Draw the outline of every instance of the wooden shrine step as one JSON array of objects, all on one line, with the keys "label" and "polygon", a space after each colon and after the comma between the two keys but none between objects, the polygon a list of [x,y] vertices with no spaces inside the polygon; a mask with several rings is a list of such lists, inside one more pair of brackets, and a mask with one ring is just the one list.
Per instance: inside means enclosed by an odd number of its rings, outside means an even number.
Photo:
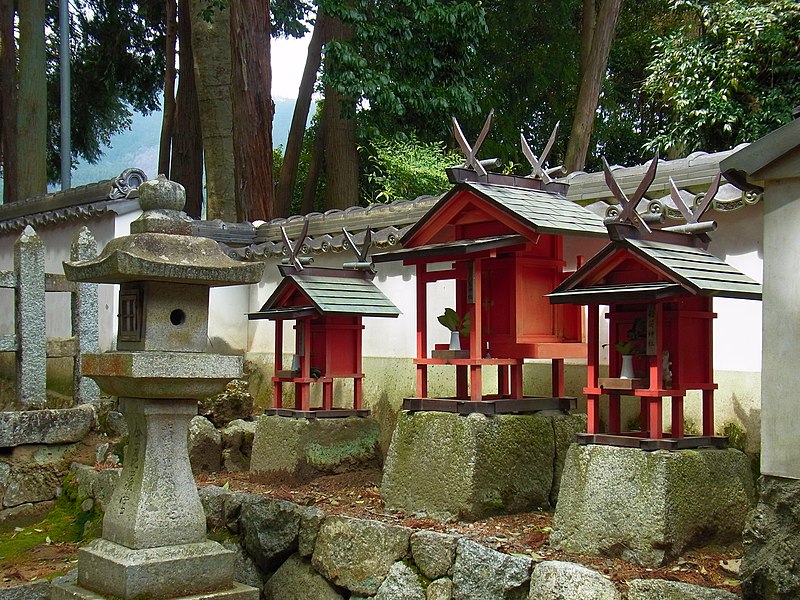
[{"label": "wooden shrine step", "polygon": [[681,438],[671,438],[667,437],[659,439],[645,437],[639,432],[632,432],[624,435],[578,433],[576,441],[579,445],[595,444],[634,448],[638,448],[647,451],[652,451],[661,449],[668,450],[696,449],[702,447],[713,447],[723,449],[728,448],[728,438],[723,436],[688,436]]},{"label": "wooden shrine step", "polygon": [[300,419],[337,418],[342,418],[355,416],[358,417],[366,417],[370,415],[369,409],[333,409],[329,410],[315,409],[306,411],[294,409],[282,408],[273,408],[271,409],[265,409],[264,414],[270,416],[278,416],[295,418]]},{"label": "wooden shrine step", "polygon": [[545,410],[560,410],[565,411],[574,410],[577,406],[577,399],[573,397],[525,397],[521,399],[490,399],[479,401],[474,401],[451,398],[418,398],[412,397],[404,399],[402,406],[403,410],[416,411],[432,411],[456,413],[463,415],[478,413],[488,415],[499,414],[533,413]]}]

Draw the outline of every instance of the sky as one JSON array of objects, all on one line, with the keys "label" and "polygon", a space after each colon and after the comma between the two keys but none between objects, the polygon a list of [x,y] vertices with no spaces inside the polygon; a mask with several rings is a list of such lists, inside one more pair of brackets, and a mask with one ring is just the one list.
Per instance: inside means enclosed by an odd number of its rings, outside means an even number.
[{"label": "sky", "polygon": [[272,80],[272,91],[273,99],[296,99],[301,78],[306,59],[310,33],[303,38],[299,39],[291,38],[273,38],[271,46]]}]

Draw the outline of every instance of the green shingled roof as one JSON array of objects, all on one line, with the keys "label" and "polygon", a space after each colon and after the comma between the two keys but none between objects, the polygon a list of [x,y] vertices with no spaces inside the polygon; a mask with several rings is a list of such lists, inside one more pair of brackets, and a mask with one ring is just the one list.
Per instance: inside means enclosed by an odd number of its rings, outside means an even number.
[{"label": "green shingled roof", "polygon": [[552,192],[476,182],[462,184],[472,189],[479,195],[494,203],[513,216],[521,219],[538,232],[543,233],[596,235],[606,237],[607,231],[602,218],[583,207],[569,200],[565,196]]},{"label": "green shingled roof", "polygon": [[397,317],[401,311],[381,292],[373,282],[367,279],[318,275],[291,274],[286,276],[261,309],[262,313],[274,309],[282,308],[275,304],[288,285],[296,285],[318,311],[322,314],[357,314],[369,316]]},{"label": "green shingled roof", "polygon": [[638,254],[656,263],[680,282],[693,288],[701,295],[708,295],[757,299],[761,298],[762,286],[758,283],[707,251],[701,248],[687,247],[651,241],[630,239],[625,242]]},{"label": "green shingled roof", "polygon": [[[635,239],[623,239],[612,242],[557,287],[549,296],[553,303],[596,303],[654,299],[681,293],[759,300],[762,294],[762,285],[702,248],[669,243]],[[586,280],[591,280],[591,274],[620,249],[626,249],[671,278],[673,282],[603,284],[587,285]]]}]

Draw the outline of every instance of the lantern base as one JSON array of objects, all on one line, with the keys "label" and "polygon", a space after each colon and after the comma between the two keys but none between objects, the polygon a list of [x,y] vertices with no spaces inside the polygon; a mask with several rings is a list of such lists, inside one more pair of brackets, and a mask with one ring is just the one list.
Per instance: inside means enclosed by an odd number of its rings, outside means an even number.
[{"label": "lantern base", "polygon": [[96,599],[113,597],[128,600],[136,598],[157,598],[166,599],[186,597],[199,598],[224,598],[232,600],[258,600],[258,589],[233,582],[234,554],[216,542],[208,541],[197,543],[136,550],[100,538],[79,551],[77,580],[55,583],[51,592],[52,600]]}]

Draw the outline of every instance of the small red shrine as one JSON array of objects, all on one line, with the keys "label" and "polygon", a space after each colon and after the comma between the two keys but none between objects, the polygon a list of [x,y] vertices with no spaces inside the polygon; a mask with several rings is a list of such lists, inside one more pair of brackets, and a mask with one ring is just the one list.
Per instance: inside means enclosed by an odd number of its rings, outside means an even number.
[{"label": "small red shrine", "polygon": [[[623,208],[618,218],[607,225],[612,242],[557,287],[549,297],[554,304],[588,305],[588,360],[586,389],[588,420],[587,433],[578,435],[578,443],[596,443],[652,449],[674,449],[727,444],[727,438],[714,436],[714,398],[712,330],[714,316],[712,302],[714,296],[761,300],[761,285],[707,251],[714,222],[699,222],[699,218],[709,205],[719,184],[718,177],[700,205],[691,212],[685,205],[673,183],[671,197],[688,221],[686,225],[652,230],[636,211],[636,206],[655,176],[657,157],[634,197],[629,200],[618,187],[606,165],[606,180]],[[688,390],[699,390],[702,394],[702,436],[684,436],[684,399]],[[622,431],[620,401],[626,396],[640,399],[641,431]],[[600,377],[600,305],[608,305],[609,339],[609,377]],[[607,433],[600,433],[600,396],[608,396],[609,407]],[[671,430],[665,433],[662,421],[663,397],[671,397]]]},{"label": "small red shrine", "polygon": [[[275,322],[274,408],[264,413],[306,418],[365,416],[370,412],[362,408],[362,317],[397,317],[401,311],[372,283],[375,273],[366,259],[371,240],[369,229],[365,234],[363,251],[357,250],[354,239],[345,231],[351,246],[356,252],[359,260],[342,269],[307,266],[310,259],[298,256],[307,230],[307,223],[299,240],[292,245],[284,231],[284,244],[289,253],[288,264],[279,265],[283,280],[258,312],[249,314],[249,319],[269,319]],[[353,393],[352,408],[334,407],[334,383],[336,379],[352,379]],[[284,321],[294,321],[295,339],[294,357],[290,369],[283,366]],[[283,408],[283,384],[293,384],[295,392],[295,409]],[[321,407],[311,408],[312,389],[314,385],[321,385]]]},{"label": "small red shrine", "polygon": [[[574,407],[575,399],[564,398],[563,359],[586,357],[580,307],[550,305],[546,295],[564,280],[563,235],[606,237],[606,230],[600,217],[565,198],[566,185],[551,180],[541,168],[530,178],[488,173],[475,156],[477,148],[469,148],[455,123],[456,135],[468,160],[465,167],[450,169],[447,174],[455,185],[400,239],[403,249],[373,256],[376,263],[399,260],[416,269],[417,332],[416,337],[416,397],[404,399],[404,410],[442,410],[465,414],[473,412],[494,413]],[[465,320],[469,314],[469,333],[459,337],[463,351],[436,347],[428,356],[428,284],[446,279],[455,281],[454,311]],[[552,360],[552,398],[524,398],[522,366],[526,358]],[[456,367],[455,396],[428,398],[428,368],[435,365],[451,365]],[[495,366],[498,370],[497,393],[485,393],[482,377],[483,366]],[[535,170],[542,163],[524,144]],[[489,119],[478,141],[478,145],[488,129]]]}]

